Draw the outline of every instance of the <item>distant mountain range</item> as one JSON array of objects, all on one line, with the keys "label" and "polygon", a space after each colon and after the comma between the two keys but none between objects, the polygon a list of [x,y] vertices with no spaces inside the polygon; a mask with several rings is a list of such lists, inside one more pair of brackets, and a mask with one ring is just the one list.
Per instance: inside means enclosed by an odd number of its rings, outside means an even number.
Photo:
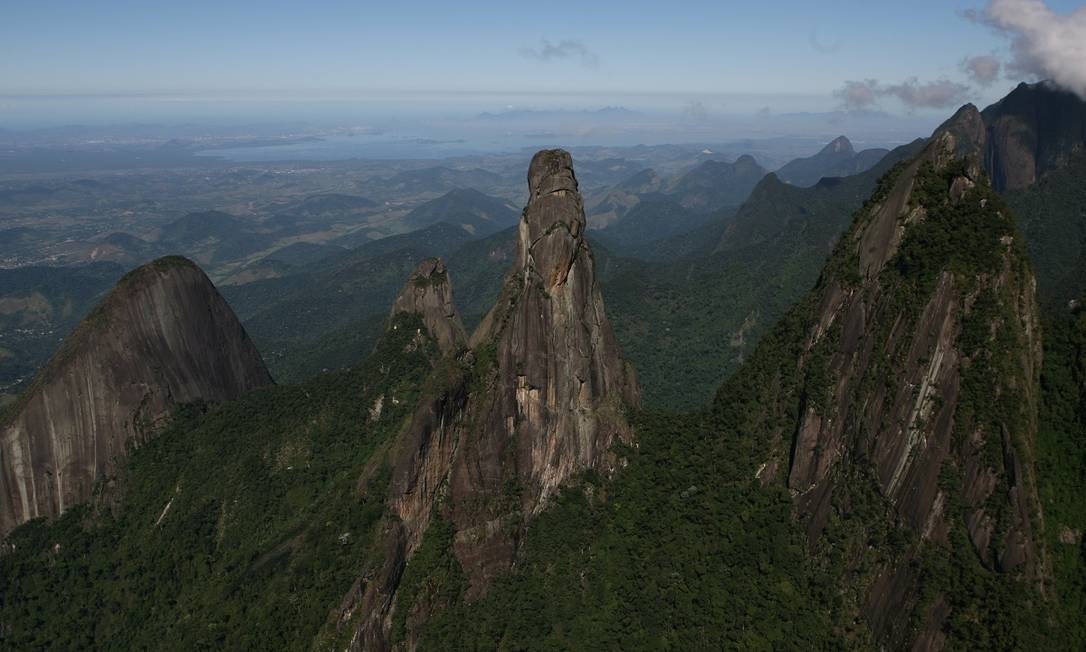
[{"label": "distant mountain range", "polygon": [[414,209],[403,218],[403,223],[412,228],[422,228],[442,222],[459,226],[469,233],[475,235],[484,235],[513,226],[517,221],[519,213],[513,206],[503,201],[486,195],[474,189],[466,188],[452,190],[438,198],[425,203]]},{"label": "distant mountain range", "polygon": [[814,185],[821,179],[827,177],[844,177],[861,173],[872,167],[888,153],[887,149],[875,148],[856,152],[851,143],[844,135],[831,142],[814,156],[794,160],[776,171],[777,177],[787,183],[806,187]]},{"label": "distant mountain range", "polygon": [[[708,159],[684,174],[672,179],[661,178],[654,170],[643,170],[596,196],[590,204],[590,220],[592,228],[601,230],[601,239],[653,258],[651,242],[685,233],[709,221],[708,215],[715,214],[722,220],[746,201],[768,172],[749,156],[741,156],[733,164]],[[815,186],[822,178],[855,176],[873,167],[889,153],[884,149],[872,149],[856,152],[848,139],[842,136],[834,140],[813,156],[793,160],[775,173],[775,177],[789,184],[805,187]],[[655,196],[648,206],[639,206],[650,195]],[[627,222],[627,217],[635,217],[635,221]]]},{"label": "distant mountain range", "polygon": [[518,109],[512,108],[497,112],[484,112],[477,115],[477,119],[490,121],[511,120],[523,120],[543,118],[568,117],[595,117],[616,118],[621,119],[638,117],[640,113],[621,106],[609,106],[596,109],[570,110],[566,109],[536,109],[522,108]]},{"label": "distant mountain range", "polygon": [[[636,173],[590,200],[589,211],[590,228],[601,230],[603,239],[626,246],[643,245],[654,240],[688,231],[706,221],[710,214],[737,207],[745,201],[755,186],[768,173],[750,156],[743,155],[732,163],[708,159],[682,174],[667,180],[649,168]],[[649,206],[640,206],[647,199]]]}]

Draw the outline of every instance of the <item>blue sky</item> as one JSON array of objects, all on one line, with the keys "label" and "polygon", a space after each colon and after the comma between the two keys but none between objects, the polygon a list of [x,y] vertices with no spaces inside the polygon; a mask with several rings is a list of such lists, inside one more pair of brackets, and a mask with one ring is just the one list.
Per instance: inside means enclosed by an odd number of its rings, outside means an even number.
[{"label": "blue sky", "polygon": [[[948,0],[804,2],[639,2],[482,2],[208,1],[164,2],[0,0],[0,95],[166,94],[174,97],[327,99],[340,97],[413,98],[452,103],[459,97],[528,98],[586,98],[584,103],[622,103],[625,96],[724,105],[751,107],[775,99],[790,110],[827,110],[840,100],[833,93],[849,80],[873,79],[893,85],[914,77],[921,83],[943,79],[964,83],[961,61],[968,56],[995,54],[1006,57],[1008,40],[960,15],[985,3]],[[1003,78],[988,88],[971,88],[969,98],[981,104],[1003,95],[1014,81]],[[1050,9],[1066,15],[1083,3],[1048,0]],[[887,94],[879,108],[903,110],[893,94]]]}]

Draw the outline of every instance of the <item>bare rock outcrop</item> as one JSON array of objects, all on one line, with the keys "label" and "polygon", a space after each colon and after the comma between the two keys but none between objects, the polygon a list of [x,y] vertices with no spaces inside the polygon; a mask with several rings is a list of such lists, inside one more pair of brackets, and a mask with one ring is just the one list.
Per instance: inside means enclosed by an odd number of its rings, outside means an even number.
[{"label": "bare rock outcrop", "polygon": [[[903,530],[897,549],[865,553],[866,572],[846,566],[858,598],[857,610],[865,616],[878,642],[888,648],[938,649],[943,643],[942,628],[955,607],[948,599],[920,602],[920,560],[930,545],[942,556],[964,537],[971,549],[959,553],[978,557],[988,571],[1040,586],[1044,580],[1045,557],[1034,530],[1040,511],[1032,468],[1041,352],[1034,279],[1012,219],[989,185],[982,163],[989,134],[977,109],[969,104],[936,131],[923,153],[888,174],[842,240],[807,304],[806,329],[797,379],[799,417],[789,447],[781,447],[766,466],[788,468],[785,479],[813,551],[818,551],[828,530],[840,549],[850,537],[870,537],[880,527]],[[852,531],[846,524],[860,505],[885,504],[886,513],[866,512]],[[913,612],[921,626],[915,630],[905,615]],[[872,491],[885,502],[872,502]]]},{"label": "bare rock outcrop", "polygon": [[[353,628],[352,649],[387,649],[393,609],[410,609],[407,646],[412,647],[412,624],[426,617],[411,605],[397,605],[396,594],[401,576],[436,514],[454,528],[452,551],[468,582],[467,600],[484,593],[492,580],[511,566],[527,523],[566,482],[589,469],[607,477],[621,465],[613,445],[635,441],[624,415],[625,407],[640,405],[639,388],[631,367],[622,358],[604,309],[585,232],[585,215],[570,155],[563,150],[543,150],[534,156],[528,174],[530,197],[520,222],[517,259],[498,301],[471,338],[471,350],[441,370],[445,384],[422,402],[394,446],[389,501],[393,517],[384,532],[378,558],[394,557],[402,563],[376,562],[339,611],[339,623]],[[416,594],[416,604],[429,598]]]},{"label": "bare rock outcrop", "polygon": [[454,302],[447,267],[440,258],[427,258],[420,263],[393,304],[391,314],[414,313],[420,315],[431,337],[435,339],[443,354],[454,354],[468,342],[463,323]]},{"label": "bare rock outcrop", "polygon": [[1044,81],[1032,84],[1023,83],[1001,100],[985,109],[983,115],[988,131],[985,161],[996,190],[1019,190],[1029,187],[1048,172],[1066,165],[1069,159],[1086,151],[1086,102],[1073,93],[1062,89],[1049,82]]},{"label": "bare rock outcrop", "polygon": [[230,308],[198,266],[182,257],[161,258],[128,274],[75,330],[0,423],[0,535],[31,518],[57,515],[90,497],[95,482],[114,473],[129,448],[143,444],[159,430],[174,408],[184,403],[225,401],[273,382],[259,354]]}]

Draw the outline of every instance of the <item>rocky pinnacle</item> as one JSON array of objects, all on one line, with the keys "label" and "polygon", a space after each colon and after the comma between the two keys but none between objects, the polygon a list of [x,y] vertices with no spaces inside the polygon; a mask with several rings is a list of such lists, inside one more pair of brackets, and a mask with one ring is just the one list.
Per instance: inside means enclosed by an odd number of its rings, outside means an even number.
[{"label": "rocky pinnacle", "polygon": [[631,367],[623,361],[605,312],[588,243],[584,239],[585,215],[570,155],[562,150],[544,150],[533,156],[528,175],[530,197],[519,224],[518,256],[497,302],[471,338],[471,350],[460,357],[459,371],[434,395],[424,398],[393,446],[389,506],[396,518],[388,524],[370,565],[337,612],[340,625],[353,621],[352,649],[387,649],[393,609],[406,609],[408,647],[419,625],[427,619],[426,596],[415,595],[415,603],[398,605],[396,593],[403,570],[436,516],[455,528],[452,550],[468,581],[467,597],[477,596],[512,565],[527,524],[561,488],[589,469],[608,477],[621,465],[614,444],[633,441],[634,435],[625,417],[625,408],[639,406],[639,389]]},{"label": "rocky pinnacle", "polygon": [[453,301],[452,288],[446,264],[439,258],[428,258],[420,263],[393,304],[391,314],[414,313],[420,315],[429,333],[437,342],[443,354],[453,354],[466,345],[467,338],[461,318]]}]

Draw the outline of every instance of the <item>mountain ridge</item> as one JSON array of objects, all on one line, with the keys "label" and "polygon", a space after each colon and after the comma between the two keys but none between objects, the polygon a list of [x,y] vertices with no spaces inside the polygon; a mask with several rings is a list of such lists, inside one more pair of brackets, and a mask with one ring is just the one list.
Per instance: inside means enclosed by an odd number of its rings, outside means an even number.
[{"label": "mountain ridge", "polygon": [[790,184],[806,187],[813,186],[821,179],[827,177],[845,177],[861,173],[872,167],[890,151],[883,148],[873,148],[857,152],[846,136],[839,136],[810,157],[795,159],[775,171],[778,178]]}]

